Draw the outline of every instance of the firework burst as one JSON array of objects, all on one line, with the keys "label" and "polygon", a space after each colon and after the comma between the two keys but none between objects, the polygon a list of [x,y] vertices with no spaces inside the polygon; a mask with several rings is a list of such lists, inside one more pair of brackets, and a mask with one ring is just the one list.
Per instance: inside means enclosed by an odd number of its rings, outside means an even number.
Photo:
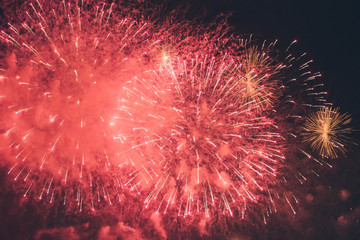
[{"label": "firework burst", "polygon": [[[41,199],[46,198],[51,202],[57,200],[70,205],[70,196],[74,196],[76,209],[96,209],[105,202],[111,205],[137,193],[146,208],[158,214],[186,217],[190,219],[222,215],[245,218],[245,212],[250,209],[261,217],[266,224],[268,215],[283,208],[296,214],[296,184],[306,181],[308,171],[317,174],[311,167],[299,166],[306,161],[324,164],[302,149],[301,130],[305,126],[304,140],[324,157],[335,157],[345,150],[342,142],[350,129],[345,127],[350,121],[349,116],[340,114],[328,106],[319,73],[312,73],[308,69],[312,60],[305,60],[306,55],[294,56],[288,51],[295,41],[286,49],[284,58],[273,51],[277,41],[260,44],[228,34],[227,23],[207,27],[193,26],[188,22],[177,22],[173,19],[161,21],[145,21],[135,8],[123,8],[114,4],[97,4],[92,1],[74,1],[44,4],[36,0],[19,16],[21,24],[9,24],[9,30],[1,32],[2,45],[8,49],[1,61],[0,89],[0,107],[1,151],[10,167],[8,173],[16,180],[24,181],[23,197],[35,196]],[[302,162],[292,158],[299,149],[302,154]],[[317,111],[307,118],[303,116],[306,111]]]},{"label": "firework burst", "polygon": [[237,101],[243,102],[247,102],[251,101],[259,110],[269,107],[276,98],[276,91],[279,86],[279,82],[276,78],[278,73],[284,66],[280,63],[276,64],[272,58],[268,55],[265,49],[259,50],[257,46],[253,46],[240,55],[238,61],[238,66],[235,70],[241,74],[238,78],[238,87]]},{"label": "firework burst", "polygon": [[253,100],[244,101],[240,106],[234,95],[239,93],[234,90],[238,83],[240,76],[230,77],[226,74],[235,62],[231,59],[207,59],[202,55],[188,62],[179,62],[172,68],[171,91],[174,96],[171,101],[163,102],[168,109],[173,109],[176,118],[171,121],[166,121],[165,129],[161,132],[162,140],[158,142],[156,151],[160,153],[159,160],[162,173],[159,179],[154,180],[154,187],[150,192],[145,201],[146,207],[157,198],[161,198],[157,207],[157,212],[161,211],[167,213],[169,206],[176,206],[178,215],[187,216],[193,212],[197,213],[202,212],[209,218],[210,210],[219,208],[233,215],[232,206],[244,213],[246,206],[246,202],[258,200],[259,192],[268,191],[267,185],[276,175],[276,166],[280,159],[284,158],[281,152],[280,136],[273,121],[262,112],[254,111],[259,105],[253,104]]},{"label": "firework burst", "polygon": [[344,153],[346,150],[344,145],[346,140],[348,139],[348,135],[351,131],[351,128],[349,126],[351,119],[349,114],[343,114],[339,113],[339,109],[335,109],[328,107],[320,110],[309,115],[309,116],[306,120],[304,128],[305,128],[305,132],[303,133],[304,141],[310,143],[311,147],[323,157],[330,158],[337,158],[339,152]]},{"label": "firework burst", "polygon": [[[120,179],[107,172],[124,161],[117,156],[130,147],[123,142],[128,138],[136,139],[135,133],[131,129],[142,126],[133,121],[131,117],[141,110],[146,99],[133,100],[137,90],[134,67],[139,76],[145,70],[150,58],[154,64],[152,52],[158,42],[148,37],[150,23],[113,13],[115,5],[62,2],[43,5],[38,1],[30,4],[29,11],[25,12],[24,20],[20,26],[10,25],[9,33],[2,32],[1,37],[12,52],[3,60],[2,88],[1,92],[2,120],[2,146],[8,146],[7,154],[14,164],[9,173],[15,173],[15,180],[20,178],[31,183],[24,194],[25,197],[34,186],[33,180],[44,182],[38,193],[41,200],[46,188],[52,202],[55,195],[62,195],[65,205],[68,193],[56,188],[78,182],[75,188],[77,202],[82,203],[85,198],[90,199],[94,209],[93,195],[102,191],[111,204],[105,185],[111,183],[110,179],[120,184]],[[151,124],[151,120],[143,119],[141,121]],[[94,179],[103,179],[104,184]]]}]

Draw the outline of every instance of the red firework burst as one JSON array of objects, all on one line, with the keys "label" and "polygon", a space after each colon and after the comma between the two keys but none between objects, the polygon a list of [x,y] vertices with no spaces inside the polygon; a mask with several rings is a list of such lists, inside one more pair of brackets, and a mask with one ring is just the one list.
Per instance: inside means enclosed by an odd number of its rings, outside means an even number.
[{"label": "red firework burst", "polygon": [[[144,111],[142,102],[147,102],[136,94],[137,89],[135,76],[146,70],[150,58],[153,68],[157,61],[152,54],[159,41],[149,38],[149,23],[139,20],[133,20],[130,16],[131,12],[127,13],[129,17],[119,15],[113,16],[114,5],[101,4],[97,6],[62,2],[42,5],[36,2],[30,4],[29,12],[25,12],[25,20],[18,28],[10,24],[11,35],[2,31],[2,38],[12,51],[4,60],[5,67],[2,77],[2,127],[4,131],[2,137],[2,145],[7,147],[8,160],[15,163],[10,172],[17,170],[15,181],[20,177],[26,181],[30,180],[30,184],[24,195],[25,197],[34,185],[33,180],[44,182],[43,188],[38,193],[41,200],[45,189],[51,190],[51,202],[56,191],[62,196],[65,205],[67,192],[60,194],[61,190],[56,190],[58,186],[66,186],[69,182],[76,183],[77,202],[82,204],[82,199],[90,198],[93,206],[93,191],[98,192],[103,189],[104,196],[109,195],[104,186],[111,179],[121,180],[108,173],[109,169],[123,161],[118,155],[132,146],[128,138],[136,139],[133,128],[142,126],[134,124],[131,115]],[[99,176],[106,182],[101,185],[93,180]],[[151,121],[143,117],[143,121],[150,125]]]},{"label": "red firework burst", "polygon": [[[225,215],[243,215],[249,207],[257,210],[265,221],[269,213],[278,211],[277,205],[286,203],[294,214],[297,199],[290,189],[295,185],[287,177],[292,174],[299,183],[306,181],[306,174],[298,170],[299,162],[290,159],[302,142],[296,139],[301,132],[302,116],[307,108],[320,108],[327,104],[318,79],[320,74],[307,71],[310,61],[303,60],[304,56],[294,57],[287,52],[294,42],[287,49],[284,57],[274,56],[273,49],[277,41],[259,46],[251,41],[228,35],[226,25],[215,28],[193,27],[188,23],[165,21],[146,21],[137,11],[112,5],[73,1],[47,4],[34,1],[21,13],[17,25],[9,24],[9,31],[1,31],[2,44],[8,48],[1,62],[0,120],[2,152],[7,163],[12,164],[9,171],[16,179],[25,181],[24,197],[32,195],[42,199],[46,196],[51,203],[56,199],[67,205],[69,196],[73,195],[80,211],[85,203],[93,211],[101,198],[110,204],[132,194],[126,188],[141,195],[145,208],[152,208],[156,212],[186,217],[191,215],[208,217],[221,212]],[[313,158],[303,149],[299,149],[309,158],[320,164],[326,163]],[[318,103],[310,104],[307,100],[310,96]]]}]

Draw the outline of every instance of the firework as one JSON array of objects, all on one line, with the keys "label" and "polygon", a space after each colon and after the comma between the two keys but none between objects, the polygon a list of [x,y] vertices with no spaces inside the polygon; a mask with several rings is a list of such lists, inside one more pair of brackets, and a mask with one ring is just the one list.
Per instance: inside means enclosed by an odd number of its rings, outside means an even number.
[{"label": "firework", "polygon": [[351,119],[349,114],[343,114],[339,113],[339,109],[335,109],[328,107],[329,108],[324,108],[314,113],[310,114],[305,123],[305,132],[303,133],[304,141],[310,143],[312,148],[316,151],[323,157],[330,158],[334,158],[338,157],[338,152],[344,153],[346,150],[344,145],[344,141],[348,140],[348,135],[351,131],[351,128],[349,126]]},{"label": "firework", "polygon": [[256,47],[252,47],[244,52],[246,53],[241,54],[238,60],[239,65],[236,71],[242,74],[238,78],[239,83],[237,87],[238,88],[237,101],[243,102],[247,102],[251,101],[256,107],[258,109],[266,108],[267,106],[272,105],[272,103],[276,97],[276,93],[275,89],[279,88],[278,83],[277,74],[283,66],[280,62],[277,64],[271,61],[274,61],[267,55],[266,50],[260,50]]},{"label": "firework", "polygon": [[187,216],[193,212],[197,213],[202,212],[205,216],[210,217],[210,209],[215,208],[225,209],[230,215],[234,214],[231,206],[235,205],[240,208],[240,212],[244,211],[247,201],[256,201],[259,192],[268,190],[267,185],[276,175],[276,167],[278,160],[284,158],[281,152],[280,136],[273,121],[263,113],[259,113],[255,110],[259,105],[253,104],[253,99],[239,105],[233,95],[238,93],[234,89],[238,82],[239,76],[231,77],[225,73],[235,66],[233,59],[224,59],[220,61],[199,56],[188,63],[179,63],[170,71],[175,72],[171,76],[173,100],[162,103],[169,109],[174,109],[176,119],[167,122],[161,133],[162,139],[157,143],[155,151],[159,153],[157,168],[163,172],[154,182],[154,187],[145,199],[146,207],[153,201],[160,198],[157,210],[167,213],[169,206],[176,206],[178,215]]},{"label": "firework", "polygon": [[[303,184],[309,174],[319,175],[311,167],[301,166],[315,162],[320,165],[329,164],[313,157],[303,148],[300,136],[304,125],[307,131],[303,136],[321,156],[336,157],[338,151],[344,152],[343,139],[350,129],[345,127],[350,121],[348,115],[341,115],[328,106],[319,73],[311,73],[306,55],[293,56],[289,50],[296,42],[291,43],[282,56],[274,51],[277,41],[259,44],[247,38],[230,35],[226,23],[208,27],[192,26],[191,22],[170,20],[148,20],[134,8],[114,4],[74,1],[47,4],[35,1],[19,16],[21,24],[9,24],[9,30],[1,32],[2,45],[8,48],[2,59],[0,105],[1,150],[10,166],[8,172],[15,180],[24,182],[23,196],[57,201],[70,206],[75,198],[75,209],[101,209],[105,202],[110,205],[137,195],[146,210],[165,216],[173,216],[190,219],[224,215],[244,219],[247,211],[253,212],[265,222],[270,214],[284,209],[296,215],[296,184]],[[308,111],[317,111],[306,119],[303,114]],[[300,148],[302,162],[294,156]]]},{"label": "firework", "polygon": [[[76,184],[75,190],[77,202],[82,203],[87,197],[94,209],[93,196],[102,191],[106,199],[111,203],[105,186],[113,181],[120,187],[121,178],[106,172],[124,161],[118,156],[132,145],[125,143],[128,138],[132,138],[131,144],[135,142],[136,134],[132,129],[141,128],[141,124],[130,117],[141,111],[147,100],[140,98],[135,76],[140,76],[150,57],[153,63],[157,61],[152,59],[152,51],[158,42],[148,37],[149,23],[123,16],[114,14],[114,5],[88,5],[84,3],[63,2],[42,5],[37,1],[30,4],[29,11],[25,12],[25,21],[19,26],[10,25],[10,33],[1,32],[1,37],[13,52],[4,59],[5,68],[2,74],[1,104],[2,108],[2,146],[6,146],[10,161],[14,164],[9,173],[15,173],[15,180],[22,179],[30,184],[24,195],[25,197],[34,186],[33,181],[38,178],[42,186],[37,194],[42,200],[45,188],[52,202],[55,197],[61,197],[65,205],[68,193],[61,190],[61,186]],[[152,121],[140,116],[137,120],[151,124]],[[137,75],[133,74],[136,65]],[[144,136],[140,141],[147,141]],[[134,100],[134,95],[140,99]]]}]

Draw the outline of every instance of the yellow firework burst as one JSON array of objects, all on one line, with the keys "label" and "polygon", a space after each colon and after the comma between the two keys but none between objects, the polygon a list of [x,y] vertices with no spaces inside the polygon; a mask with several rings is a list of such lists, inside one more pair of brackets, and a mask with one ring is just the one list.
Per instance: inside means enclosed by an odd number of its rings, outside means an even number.
[{"label": "yellow firework burst", "polygon": [[237,79],[237,87],[238,93],[235,98],[240,104],[249,103],[257,108],[262,109],[271,105],[275,96],[274,93],[278,89],[277,84],[278,86],[277,74],[281,68],[281,64],[276,64],[266,53],[266,49],[260,49],[256,47],[250,47],[242,57],[238,59],[240,63],[234,68],[234,72],[240,76]]},{"label": "yellow firework burst", "polygon": [[306,120],[305,125],[305,132],[303,133],[303,137],[304,141],[310,143],[312,149],[319,152],[322,157],[331,158],[337,158],[339,152],[344,153],[346,150],[344,144],[348,138],[348,134],[353,130],[348,126],[351,121],[350,115],[346,113],[342,114],[338,112],[338,109],[334,109],[330,107],[328,108],[324,108],[316,112],[311,114]]}]

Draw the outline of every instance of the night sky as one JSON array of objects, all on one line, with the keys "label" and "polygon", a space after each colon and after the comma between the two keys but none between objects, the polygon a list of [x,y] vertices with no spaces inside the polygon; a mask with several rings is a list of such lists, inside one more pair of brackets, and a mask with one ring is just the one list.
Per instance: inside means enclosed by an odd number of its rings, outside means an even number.
[{"label": "night sky", "polygon": [[[352,125],[355,130],[360,130],[360,16],[360,3],[356,0],[335,1],[331,0],[274,1],[258,0],[188,0],[184,1],[170,0],[167,6],[168,13],[173,9],[186,12],[186,19],[200,18],[204,21],[211,21],[216,15],[230,13],[229,23],[235,33],[244,34],[252,33],[256,38],[272,40],[277,39],[284,45],[291,43],[294,39],[298,40],[298,47],[308,54],[314,61],[311,67],[312,71],[321,71],[324,81],[329,93],[328,98],[335,106],[340,107],[342,112],[347,112],[351,114],[353,119]],[[306,201],[300,203],[300,210],[296,216],[271,216],[267,225],[256,226],[252,223],[229,226],[229,239],[350,239],[360,239],[360,154],[359,145],[360,135],[358,131],[353,131],[349,145],[347,156],[336,160],[333,168],[324,170],[318,179],[312,179],[303,191]],[[100,229],[96,224],[78,219],[69,219],[64,216],[60,221],[53,218],[63,213],[56,210],[43,207],[48,212],[46,216],[37,208],[42,208],[42,204],[29,204],[22,201],[6,174],[8,167],[0,167],[0,239],[59,239],[94,238],[105,235],[86,235],[87,230],[92,227]],[[118,239],[132,239],[135,235],[123,233],[131,230],[112,219],[106,222],[113,234],[105,236],[109,239],[117,235]],[[191,239],[199,236],[188,234],[186,238]],[[206,237],[210,239],[217,239],[216,234]],[[77,224],[77,228],[72,228],[73,224]]]}]

